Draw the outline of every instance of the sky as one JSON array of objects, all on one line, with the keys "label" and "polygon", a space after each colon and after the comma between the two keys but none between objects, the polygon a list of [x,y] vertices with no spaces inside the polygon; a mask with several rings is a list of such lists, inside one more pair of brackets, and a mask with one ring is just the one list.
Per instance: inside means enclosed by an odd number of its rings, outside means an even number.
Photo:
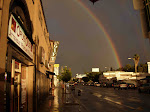
[{"label": "sky", "polygon": [[51,40],[59,41],[60,43],[56,60],[56,63],[62,66],[67,66],[72,69],[72,74],[90,72],[92,71],[92,68],[98,68],[102,71],[108,70],[111,67],[115,69],[122,67],[128,64],[134,65],[134,60],[128,60],[129,57],[133,57],[135,53],[140,55],[140,63],[145,63],[150,60],[150,43],[149,39],[145,39],[142,34],[141,24],[139,11],[133,9],[133,0],[100,0],[94,4],[88,0],[42,0],[47,25]]}]

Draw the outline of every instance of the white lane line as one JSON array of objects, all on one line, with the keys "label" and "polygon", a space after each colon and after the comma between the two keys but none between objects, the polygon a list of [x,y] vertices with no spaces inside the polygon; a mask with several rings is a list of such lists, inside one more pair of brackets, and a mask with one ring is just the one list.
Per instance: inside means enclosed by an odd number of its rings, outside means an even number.
[{"label": "white lane line", "polygon": [[99,99],[102,95],[97,93],[93,93],[93,95],[98,97]]},{"label": "white lane line", "polygon": [[121,105],[123,104],[121,102],[115,101],[107,97],[104,97],[105,100],[118,104]]},{"label": "white lane line", "polygon": [[[126,105],[125,105],[118,101],[115,101],[108,97],[104,97],[104,99],[110,102],[120,105],[124,106],[131,109],[136,109],[136,108]],[[103,96],[101,94],[97,93],[93,93],[93,95],[99,97],[97,98],[101,98]]]}]

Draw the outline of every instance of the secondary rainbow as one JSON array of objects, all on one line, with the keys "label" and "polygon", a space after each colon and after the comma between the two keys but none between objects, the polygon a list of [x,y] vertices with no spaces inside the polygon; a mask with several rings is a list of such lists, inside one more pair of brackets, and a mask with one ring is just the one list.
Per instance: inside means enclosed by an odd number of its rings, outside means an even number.
[{"label": "secondary rainbow", "polygon": [[89,8],[88,10],[88,7],[84,4],[80,1],[82,0],[75,0],[84,10],[95,22],[97,25],[103,32],[106,38],[112,49],[114,57],[115,57],[115,61],[116,61],[118,67],[122,67],[119,57],[114,44],[111,39],[109,35],[105,29],[102,24],[99,20]]}]

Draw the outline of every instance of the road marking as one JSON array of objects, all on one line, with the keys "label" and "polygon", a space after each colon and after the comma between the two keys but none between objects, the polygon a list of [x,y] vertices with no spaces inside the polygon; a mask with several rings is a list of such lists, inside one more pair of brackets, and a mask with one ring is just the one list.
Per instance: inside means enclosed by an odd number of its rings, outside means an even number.
[{"label": "road marking", "polygon": [[[136,108],[120,103],[122,102],[115,101],[111,99],[108,97],[104,97],[105,100],[112,102],[116,104],[124,106],[128,108],[136,110]],[[101,94],[97,93],[93,93],[93,95],[99,98],[103,97],[102,96]],[[88,88],[91,92],[93,90],[89,88]],[[141,109],[140,107],[139,111]]]},{"label": "road marking", "polygon": [[93,93],[93,95],[97,96],[99,99],[102,95],[97,93]]},{"label": "road marking", "polygon": [[105,100],[112,102],[117,104],[122,105],[121,102],[115,101],[107,97],[104,97]]},{"label": "road marking", "polygon": [[[124,106],[131,109],[136,109],[136,108],[126,105],[125,105],[118,101],[115,101],[111,99],[108,97],[104,97],[105,100],[112,102],[116,104]],[[98,97],[98,98],[102,97],[102,95],[98,93],[93,93],[93,95]]]},{"label": "road marking", "polygon": [[127,107],[131,109],[136,109],[136,108],[126,105],[125,105],[120,102],[115,101],[107,97],[104,98],[104,99],[117,104],[120,105]]}]

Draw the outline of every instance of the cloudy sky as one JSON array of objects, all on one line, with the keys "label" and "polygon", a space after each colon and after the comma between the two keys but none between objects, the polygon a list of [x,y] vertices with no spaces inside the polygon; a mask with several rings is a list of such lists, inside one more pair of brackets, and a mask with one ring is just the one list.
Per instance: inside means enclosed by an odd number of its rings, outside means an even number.
[{"label": "cloudy sky", "polygon": [[79,73],[90,72],[93,67],[97,67],[101,70],[106,70],[105,66],[106,67],[112,67],[115,69],[120,68],[119,61],[122,67],[127,64],[134,64],[133,60],[128,60],[127,57],[132,57],[136,53],[140,55],[140,63],[144,63],[150,60],[150,44],[148,39],[144,39],[141,30],[140,18],[139,11],[134,10],[132,0],[101,0],[97,2],[93,5],[89,0],[42,0],[47,24],[50,35],[50,39],[53,40],[60,41],[60,44],[56,61],[61,66],[67,66],[72,69],[73,75]]}]

